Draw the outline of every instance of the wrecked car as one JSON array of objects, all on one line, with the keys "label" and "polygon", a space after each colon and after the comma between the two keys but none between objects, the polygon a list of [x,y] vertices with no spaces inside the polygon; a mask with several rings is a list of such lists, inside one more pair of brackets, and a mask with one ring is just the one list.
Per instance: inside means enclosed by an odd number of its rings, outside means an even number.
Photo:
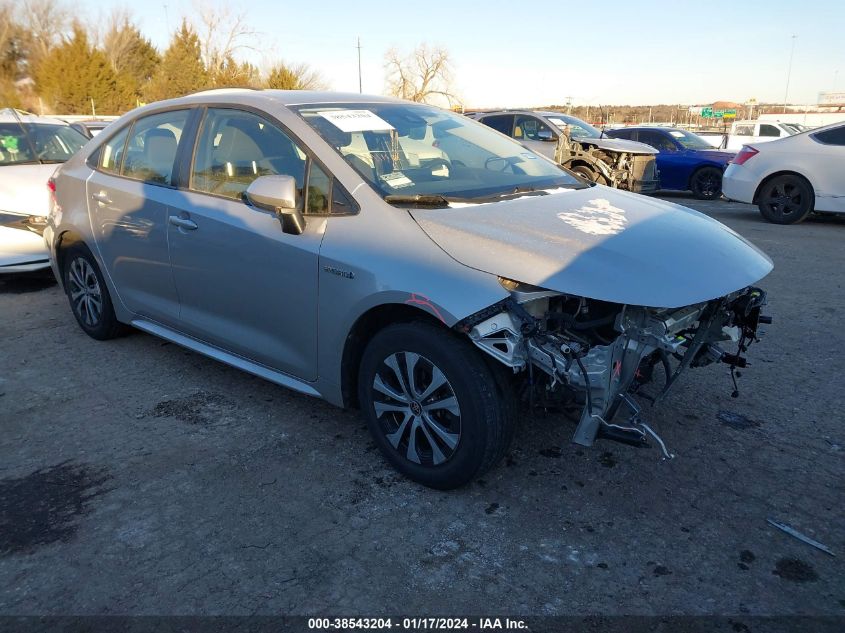
[{"label": "wrecked car", "polygon": [[[663,443],[638,410],[636,392],[656,374],[665,373],[663,397],[684,370],[720,363],[731,369],[744,366],[747,347],[756,338],[766,294],[755,285],[773,268],[760,250],[715,220],[683,207],[585,182],[476,121],[431,106],[356,94],[261,90],[215,90],[146,106],[124,116],[60,168],[53,181],[55,196],[45,233],[52,265],[80,327],[94,339],[111,339],[132,326],[287,387],[344,407],[358,407],[386,460],[414,481],[443,490],[463,485],[494,465],[507,451],[522,405],[542,402],[580,411],[578,424],[562,431],[588,447],[600,436],[632,443]],[[433,138],[440,153],[409,151],[425,138]],[[417,144],[401,143],[411,133]]]},{"label": "wrecked car", "polygon": [[639,193],[653,193],[660,188],[659,175],[655,160],[657,149],[644,143],[610,138],[601,130],[573,116],[553,111],[510,111],[476,112],[467,115],[519,141],[528,148],[553,160],[573,172],[592,182]]}]

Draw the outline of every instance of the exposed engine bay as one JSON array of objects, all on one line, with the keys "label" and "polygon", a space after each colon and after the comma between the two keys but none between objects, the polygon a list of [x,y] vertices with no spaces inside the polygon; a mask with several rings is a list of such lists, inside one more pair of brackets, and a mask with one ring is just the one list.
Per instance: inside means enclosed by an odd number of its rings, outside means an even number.
[{"label": "exposed engine bay", "polygon": [[[531,401],[554,402],[565,408],[581,408],[580,418],[572,441],[589,447],[599,436],[635,445],[644,444],[651,437],[660,447],[665,458],[673,457],[657,433],[642,419],[640,408],[632,396],[654,379],[659,368],[666,379],[657,396],[640,395],[656,403],[662,400],[687,368],[722,363],[729,365],[736,398],[736,369],[746,367],[745,351],[757,338],[758,325],[772,322],[759,312],[766,303],[766,292],[751,286],[717,299],[679,308],[652,308],[619,304],[571,296],[500,278],[510,297],[457,323],[455,327],[469,336],[476,346],[514,371],[522,382]],[[624,409],[627,417],[616,422]]]}]

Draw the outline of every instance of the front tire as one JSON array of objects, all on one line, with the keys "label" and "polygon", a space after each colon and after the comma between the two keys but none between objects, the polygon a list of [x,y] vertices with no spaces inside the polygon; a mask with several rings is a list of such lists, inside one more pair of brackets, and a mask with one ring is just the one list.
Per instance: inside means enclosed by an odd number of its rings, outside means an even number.
[{"label": "front tire", "polygon": [[447,331],[422,322],[391,325],[375,335],[365,349],[360,366],[358,390],[363,416],[376,443],[387,460],[399,471],[414,481],[432,488],[447,490],[459,487],[484,473],[503,457],[512,437],[516,419],[511,393],[502,393],[503,382],[497,380],[479,352],[468,343]]},{"label": "front tire", "polygon": [[773,178],[763,185],[758,194],[758,208],[762,216],[770,222],[783,225],[794,224],[801,222],[809,215],[813,207],[813,194],[811,186],[801,177],[787,174]]},{"label": "front tire", "polygon": [[126,326],[117,321],[108,290],[98,265],[90,250],[83,244],[77,243],[70,246],[63,254],[63,275],[64,287],[73,313],[80,327],[91,337],[98,340],[107,340],[119,336],[125,332]]},{"label": "front tire", "polygon": [[694,172],[690,182],[691,189],[696,198],[703,200],[711,200],[715,199],[721,195],[722,183],[722,171],[714,167],[703,167]]}]

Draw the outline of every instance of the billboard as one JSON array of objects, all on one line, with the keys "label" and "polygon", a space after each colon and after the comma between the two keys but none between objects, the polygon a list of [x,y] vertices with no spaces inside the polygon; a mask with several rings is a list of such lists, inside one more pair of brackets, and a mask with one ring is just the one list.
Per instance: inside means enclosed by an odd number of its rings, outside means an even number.
[{"label": "billboard", "polygon": [[820,92],[818,98],[818,105],[832,107],[841,106],[845,106],[845,92]]}]

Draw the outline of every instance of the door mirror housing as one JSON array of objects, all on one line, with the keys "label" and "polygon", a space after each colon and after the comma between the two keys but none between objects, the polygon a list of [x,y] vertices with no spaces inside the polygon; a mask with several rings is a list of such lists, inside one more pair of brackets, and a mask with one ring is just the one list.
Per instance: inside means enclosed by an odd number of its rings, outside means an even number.
[{"label": "door mirror housing", "polygon": [[280,219],[284,232],[296,235],[301,234],[305,228],[305,219],[301,211],[296,206],[296,181],[292,176],[284,175],[267,175],[258,177],[248,187],[245,192],[246,200],[255,207],[275,212]]},{"label": "door mirror housing", "polygon": [[557,140],[551,131],[547,129],[542,129],[537,132],[537,136],[538,140],[546,142],[553,142]]}]

